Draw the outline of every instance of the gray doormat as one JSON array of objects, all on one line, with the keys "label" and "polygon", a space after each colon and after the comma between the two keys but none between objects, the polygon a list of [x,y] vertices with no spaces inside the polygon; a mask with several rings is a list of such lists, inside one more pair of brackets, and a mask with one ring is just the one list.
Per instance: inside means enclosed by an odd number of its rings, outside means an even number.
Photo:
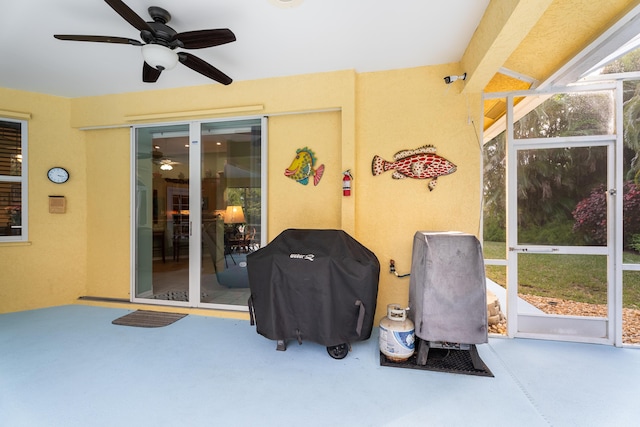
[{"label": "gray doormat", "polygon": [[142,310],[138,310],[133,312],[112,321],[112,324],[117,325],[151,328],[162,327],[169,325],[186,316],[188,314],[161,312]]},{"label": "gray doormat", "polygon": [[384,354],[380,353],[380,365],[389,367],[404,368],[462,374],[481,376],[495,377],[483,361],[481,360],[482,369],[475,368],[469,351],[464,350],[432,349],[429,352],[426,365],[422,366],[417,364],[417,352],[407,360],[402,362],[395,362],[387,360]]}]

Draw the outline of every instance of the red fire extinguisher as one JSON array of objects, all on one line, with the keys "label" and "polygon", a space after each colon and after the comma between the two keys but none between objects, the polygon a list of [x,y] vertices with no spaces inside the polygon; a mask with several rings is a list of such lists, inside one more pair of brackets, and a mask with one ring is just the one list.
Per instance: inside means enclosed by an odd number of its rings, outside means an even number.
[{"label": "red fire extinguisher", "polygon": [[346,170],[343,174],[343,178],[342,182],[343,188],[343,196],[350,196],[351,194],[351,182],[353,179],[352,174],[351,176],[350,170]]}]

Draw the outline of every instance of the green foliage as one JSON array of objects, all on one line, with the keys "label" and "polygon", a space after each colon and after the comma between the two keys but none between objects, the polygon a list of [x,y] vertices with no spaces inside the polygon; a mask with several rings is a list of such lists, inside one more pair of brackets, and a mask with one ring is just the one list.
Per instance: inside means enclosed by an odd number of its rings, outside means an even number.
[{"label": "green foliage", "polygon": [[572,214],[575,220],[573,231],[582,236],[586,244],[591,245],[605,245],[607,240],[607,216],[606,211],[607,207],[606,198],[606,189],[604,185],[600,185],[593,189],[590,195],[578,203]]},{"label": "green foliage", "polygon": [[607,300],[607,290],[606,257],[593,255],[560,255],[538,254],[519,254],[519,293],[530,294],[546,297],[559,298],[594,304],[605,304]]},{"label": "green foliage", "polygon": [[532,226],[525,228],[520,228],[518,234],[520,243],[543,245],[585,245],[580,236],[573,232],[573,228],[574,222],[566,219],[559,219],[553,222],[548,222],[543,226]]},{"label": "green foliage", "polygon": [[[630,180],[636,174],[640,171],[640,84],[636,81],[625,81],[623,84],[623,118],[624,122],[623,135],[625,145],[624,162],[626,173],[625,177]],[[633,72],[640,71],[640,49],[635,49],[612,62],[603,68],[602,74]]]},{"label": "green foliage", "polygon": [[630,237],[629,248],[635,251],[640,253],[640,234],[634,234]]},{"label": "green foliage", "polygon": [[[582,212],[589,222],[590,230],[579,225],[574,228],[579,232],[577,236],[571,236],[568,232],[571,228],[564,228],[558,225],[574,220],[574,212],[580,202],[592,205],[597,201],[586,202],[592,195],[591,190],[606,182],[606,147],[579,147],[526,150],[519,150],[517,162],[519,233],[527,233],[527,241],[550,241],[554,235],[566,242],[574,241],[578,244],[602,244],[606,230],[597,224],[596,212]],[[604,134],[611,134],[612,100],[606,92],[581,94],[562,94],[554,95],[519,121],[513,128],[517,139]],[[498,241],[504,240],[506,223],[505,216],[506,203],[505,184],[506,162],[505,137],[503,133],[484,145],[484,199],[485,237]],[[640,82],[624,82],[624,137],[623,164],[625,176],[630,180],[640,175]],[[625,223],[624,234],[627,240],[634,227],[640,207],[633,199],[633,206],[625,207]],[[626,71],[640,65],[640,50],[616,65]],[[596,209],[588,206],[580,206],[583,211]],[[536,232],[548,235],[534,239]],[[595,206],[601,206],[602,202],[598,200]],[[606,199],[602,193],[600,199]]]},{"label": "green foliage", "polygon": [[505,251],[506,243],[503,241],[498,242],[494,241],[490,241],[485,239],[483,243],[483,253],[485,259],[505,259],[506,255]]},{"label": "green foliage", "polygon": [[603,68],[602,74],[607,74],[640,71],[640,49],[635,49],[624,55],[617,60],[613,61]]},{"label": "green foliage", "polygon": [[[573,228],[575,232],[583,237],[585,243],[590,244],[602,245],[606,244],[607,234],[606,222],[607,218],[607,193],[604,185],[599,185],[592,190],[589,196],[578,203],[572,214],[575,220]],[[624,184],[623,199],[623,246],[630,247],[631,239],[633,235],[640,233],[640,188],[634,183],[629,181]]]},{"label": "green foliage", "polygon": [[[601,244],[606,242],[606,217],[607,189],[604,185],[606,174],[606,149],[602,147],[568,149],[560,148],[533,150],[519,150],[517,166],[518,228],[519,241],[528,243]],[[607,303],[605,257],[593,257],[577,255],[563,256],[538,255],[524,258],[519,264],[520,292],[571,299],[576,301]],[[612,134],[613,103],[610,95],[605,91],[598,93],[554,95],[516,123],[514,129],[516,139]],[[623,86],[623,173],[627,181],[623,193],[624,218],[623,233],[626,247],[635,250],[624,252],[625,263],[640,263],[640,166],[640,81],[624,81]],[[501,259],[505,258],[506,210],[506,144],[504,133],[484,145],[484,241],[485,258]],[[624,271],[624,307],[640,308],[640,272]],[[640,71],[640,48],[609,64],[603,73]],[[502,285],[506,285],[505,266],[487,266],[487,275]],[[635,178],[637,186],[631,184]]]},{"label": "green foliage", "polygon": [[[557,224],[573,219],[571,214],[577,202],[588,195],[588,190],[604,180],[606,176],[606,149],[602,147],[580,147],[576,148],[556,148],[529,150],[519,150],[517,162],[518,190],[518,221],[528,229],[543,228],[549,223]],[[604,93],[583,94],[559,94],[553,96],[516,123],[514,130],[516,139],[603,134],[611,134],[612,98]],[[504,132],[485,145],[483,150],[484,164],[484,217],[492,222],[485,229],[495,240],[500,240],[499,228],[504,229],[506,156]]]},{"label": "green foliage", "polygon": [[[519,258],[518,268],[519,272],[519,293],[572,300],[578,302],[607,304],[606,256],[581,255],[521,254]],[[634,271],[623,271],[623,307],[640,309],[640,272]],[[484,257],[487,259],[504,259],[506,243],[483,241]],[[485,266],[487,277],[506,288],[505,266]],[[631,252],[624,252],[624,263],[640,264],[640,254]]]},{"label": "green foliage", "polygon": [[572,136],[606,134],[610,133],[610,118],[613,112],[613,103],[611,97],[602,91],[598,93],[564,93],[554,95],[523,117],[514,125],[514,132],[517,139],[538,138],[545,138],[563,136]]},{"label": "green foliage", "polygon": [[624,165],[626,169],[626,179],[630,179],[640,171],[640,85],[636,82],[624,82],[624,94],[623,115],[624,127],[623,136],[625,144],[624,161]]},{"label": "green foliage", "polygon": [[229,188],[227,191],[227,205],[238,205],[243,207],[245,215],[245,219],[247,223],[255,226],[259,225],[261,221],[261,191],[259,187],[245,187],[240,188]]},{"label": "green foliage", "polygon": [[506,242],[506,232],[504,218],[496,216],[490,216],[484,218],[483,227],[484,225],[483,235],[485,240],[493,241],[498,242]]}]

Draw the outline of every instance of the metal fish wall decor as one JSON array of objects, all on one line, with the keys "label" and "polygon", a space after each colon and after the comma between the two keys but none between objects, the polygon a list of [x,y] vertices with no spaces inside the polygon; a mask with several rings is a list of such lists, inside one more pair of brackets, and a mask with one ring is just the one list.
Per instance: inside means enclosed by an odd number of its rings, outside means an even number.
[{"label": "metal fish wall decor", "polygon": [[290,166],[285,170],[284,175],[294,180],[303,185],[307,185],[311,176],[313,179],[314,186],[318,184],[324,172],[324,165],[316,166],[317,161],[313,152],[309,148],[306,147],[296,150],[296,154]]},{"label": "metal fish wall decor", "polygon": [[411,150],[401,150],[394,155],[394,161],[390,162],[385,160],[379,156],[375,155],[372,162],[372,174],[375,176],[379,175],[386,171],[393,170],[392,179],[398,179],[410,178],[417,179],[430,179],[428,187],[431,192],[437,184],[437,177],[451,174],[456,171],[457,166],[448,160],[436,154],[436,147],[430,145],[426,145],[419,148]]}]

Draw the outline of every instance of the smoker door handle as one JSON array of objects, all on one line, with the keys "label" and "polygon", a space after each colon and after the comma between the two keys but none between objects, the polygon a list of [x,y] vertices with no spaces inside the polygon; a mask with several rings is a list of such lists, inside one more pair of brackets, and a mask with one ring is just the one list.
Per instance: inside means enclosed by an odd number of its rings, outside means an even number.
[{"label": "smoker door handle", "polygon": [[357,300],[355,304],[357,306],[359,306],[359,311],[357,324],[356,328],[356,332],[359,337],[361,334],[365,313],[365,307],[361,300]]}]

